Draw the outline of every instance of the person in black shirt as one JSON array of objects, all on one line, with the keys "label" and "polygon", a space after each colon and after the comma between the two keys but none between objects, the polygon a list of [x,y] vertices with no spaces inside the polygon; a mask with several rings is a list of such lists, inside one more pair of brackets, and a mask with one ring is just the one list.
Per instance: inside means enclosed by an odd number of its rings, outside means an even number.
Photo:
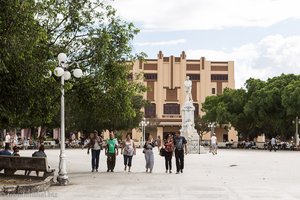
[{"label": "person in black shirt", "polygon": [[176,132],[174,140],[175,155],[176,161],[176,168],[177,170],[176,174],[180,173],[179,172],[183,173],[184,165],[184,153],[187,154],[187,148],[186,143],[187,143],[186,139],[182,136],[180,136],[180,132]]}]

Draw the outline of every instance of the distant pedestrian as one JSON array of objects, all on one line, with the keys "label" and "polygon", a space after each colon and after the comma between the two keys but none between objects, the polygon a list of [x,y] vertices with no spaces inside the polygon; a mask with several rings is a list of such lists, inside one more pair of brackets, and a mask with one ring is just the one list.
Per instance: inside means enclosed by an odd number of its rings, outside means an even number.
[{"label": "distant pedestrian", "polygon": [[155,141],[153,139],[152,135],[149,135],[149,136],[146,142],[145,143],[143,148],[144,148],[143,152],[145,153],[146,167],[146,174],[148,171],[148,169],[151,174],[153,169],[154,163],[154,156],[153,149],[155,146]]},{"label": "distant pedestrian", "polygon": [[99,159],[102,146],[102,142],[103,142],[101,137],[99,137],[97,131],[94,131],[94,133],[91,133],[90,136],[90,140],[88,144],[87,143],[88,148],[87,153],[88,155],[91,148],[92,155],[92,159],[91,161],[92,167],[92,172],[96,171],[97,172],[98,172],[99,164]]},{"label": "distant pedestrian", "polygon": [[174,140],[175,155],[176,161],[176,170],[177,170],[176,174],[180,173],[179,172],[183,173],[184,165],[184,154],[187,154],[187,145],[186,147],[187,142],[185,138],[186,137],[181,136],[179,131],[177,132],[176,132]]},{"label": "distant pedestrian", "polygon": [[124,160],[124,171],[126,171],[128,166],[128,172],[131,172],[132,161],[133,155],[136,155],[136,148],[134,144],[134,142],[131,138],[131,135],[127,133],[125,141],[123,143],[122,147],[121,154],[123,154]]},{"label": "distant pedestrian", "polygon": [[168,135],[167,139],[164,144],[165,152],[166,150],[165,157],[165,164],[166,172],[167,174],[169,169],[169,173],[172,173],[172,160],[174,148],[174,143],[172,135]]},{"label": "distant pedestrian", "polygon": [[8,144],[10,148],[11,141],[11,137],[9,133],[6,133],[5,140],[5,144]]},{"label": "distant pedestrian", "polygon": [[215,134],[214,132],[211,138],[211,151],[213,155],[216,155],[217,153],[217,136],[216,138]]},{"label": "distant pedestrian", "polygon": [[270,142],[271,143],[270,148],[270,153],[273,149],[276,153],[276,140],[273,136]]},{"label": "distant pedestrian", "polygon": [[85,138],[82,134],[82,136],[80,136],[80,143],[82,150],[84,149],[85,145]]},{"label": "distant pedestrian", "polygon": [[107,156],[107,172],[111,171],[112,173],[114,170],[114,169],[116,161],[116,157],[118,154],[118,143],[116,139],[114,138],[114,134],[112,131],[109,135],[109,138],[107,142],[105,153]]}]

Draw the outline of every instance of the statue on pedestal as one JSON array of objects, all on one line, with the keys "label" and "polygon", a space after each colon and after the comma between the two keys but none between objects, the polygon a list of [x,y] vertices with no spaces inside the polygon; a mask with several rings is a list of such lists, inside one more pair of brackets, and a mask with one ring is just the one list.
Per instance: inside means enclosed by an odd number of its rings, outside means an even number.
[{"label": "statue on pedestal", "polygon": [[192,82],[189,77],[190,76],[186,76],[186,80],[184,82],[186,97],[186,102],[190,102],[194,101],[192,99],[192,92],[191,94],[192,88]]}]

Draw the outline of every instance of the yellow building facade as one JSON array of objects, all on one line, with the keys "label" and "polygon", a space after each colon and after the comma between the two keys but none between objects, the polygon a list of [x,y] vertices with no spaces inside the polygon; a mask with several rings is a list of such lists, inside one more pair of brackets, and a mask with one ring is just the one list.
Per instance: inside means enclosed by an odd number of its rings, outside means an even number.
[{"label": "yellow building facade", "polygon": [[[184,81],[188,75],[192,83],[192,95],[195,108],[195,115],[202,115],[201,110],[202,104],[207,96],[221,94],[225,88],[235,88],[234,71],[234,61],[210,61],[202,57],[198,59],[188,59],[184,51],[178,57],[174,56],[165,57],[161,51],[158,54],[156,59],[147,59],[143,61],[136,61],[133,66],[132,71],[133,78],[137,74],[144,74],[144,83],[149,89],[144,95],[145,99],[149,100],[152,103],[144,109],[145,117],[151,124],[145,128],[146,138],[150,133],[155,139],[159,136],[162,138],[171,133],[172,134],[181,129],[181,109],[185,100]],[[232,130],[228,131],[217,127],[215,131],[219,142],[226,140],[238,140],[236,131]],[[133,139],[139,140],[143,137],[140,129],[133,129],[132,132]],[[203,138],[205,140],[210,138],[210,134],[205,134]]]}]

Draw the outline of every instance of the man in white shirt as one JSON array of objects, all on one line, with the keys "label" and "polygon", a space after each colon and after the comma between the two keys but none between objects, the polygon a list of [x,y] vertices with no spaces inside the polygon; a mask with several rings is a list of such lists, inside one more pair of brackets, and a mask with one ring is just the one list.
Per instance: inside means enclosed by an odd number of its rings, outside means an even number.
[{"label": "man in white shirt", "polygon": [[214,133],[211,138],[211,151],[213,155],[216,155],[217,153],[217,138]]},{"label": "man in white shirt", "polygon": [[273,137],[272,136],[271,143],[270,151],[274,150],[276,153],[276,139]]}]

